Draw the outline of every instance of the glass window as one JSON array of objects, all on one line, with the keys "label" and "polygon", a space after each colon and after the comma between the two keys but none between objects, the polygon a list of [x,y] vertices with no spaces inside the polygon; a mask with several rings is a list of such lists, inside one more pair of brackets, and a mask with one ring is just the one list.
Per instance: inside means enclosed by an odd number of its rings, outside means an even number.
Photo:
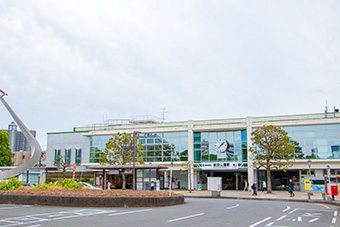
[{"label": "glass window", "polygon": [[64,156],[65,160],[65,163],[70,163],[71,161],[71,149],[65,149],[65,158]]},{"label": "glass window", "polygon": [[81,163],[82,153],[82,149],[76,149],[76,154],[75,158],[76,162],[74,163],[79,164]]},{"label": "glass window", "polygon": [[57,150],[55,150],[55,154],[54,161],[55,159],[55,164],[58,164],[60,161],[61,154],[61,150],[59,149]]}]

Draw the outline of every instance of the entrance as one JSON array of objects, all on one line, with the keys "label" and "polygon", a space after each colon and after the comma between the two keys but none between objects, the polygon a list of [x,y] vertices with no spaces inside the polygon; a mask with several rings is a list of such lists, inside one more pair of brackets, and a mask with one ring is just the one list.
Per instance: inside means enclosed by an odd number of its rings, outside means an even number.
[{"label": "entrance", "polygon": [[222,190],[243,190],[244,188],[244,180],[247,180],[247,173],[245,172],[232,172],[212,171],[200,171],[200,182],[202,186],[202,190],[207,190],[207,178],[210,177],[221,177],[222,179]]},{"label": "entrance", "polygon": [[285,172],[281,171],[271,171],[272,189],[273,190],[288,190],[288,186],[291,178],[294,182],[295,186],[297,190],[300,190],[299,173],[298,169],[294,171],[289,171]]}]

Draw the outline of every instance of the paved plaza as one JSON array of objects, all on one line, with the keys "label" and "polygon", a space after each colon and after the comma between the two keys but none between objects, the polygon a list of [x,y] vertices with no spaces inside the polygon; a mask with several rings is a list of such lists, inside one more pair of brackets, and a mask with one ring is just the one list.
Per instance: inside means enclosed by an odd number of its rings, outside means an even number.
[{"label": "paved plaza", "polygon": [[[233,199],[243,199],[266,200],[290,201],[299,202],[315,202],[332,204],[340,206],[340,196],[334,196],[334,201],[330,200],[326,196],[325,200],[320,192],[314,193],[308,200],[308,192],[294,191],[295,197],[290,197],[289,191],[274,191],[270,193],[259,191],[257,192],[258,196],[252,196],[252,192],[248,191],[225,190],[220,192],[220,198]],[[185,190],[174,190],[175,193],[179,193],[183,195],[188,198],[210,198],[214,197],[213,192],[205,190],[206,191],[194,191],[190,192]]]}]

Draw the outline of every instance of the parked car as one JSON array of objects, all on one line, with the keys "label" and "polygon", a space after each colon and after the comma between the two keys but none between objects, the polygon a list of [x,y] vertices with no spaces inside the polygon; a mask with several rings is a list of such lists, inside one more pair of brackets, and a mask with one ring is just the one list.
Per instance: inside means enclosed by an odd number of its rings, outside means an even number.
[{"label": "parked car", "polygon": [[26,187],[34,187],[37,185],[34,183],[23,183],[23,186]]},{"label": "parked car", "polygon": [[84,188],[86,188],[98,190],[102,190],[102,189],[98,187],[86,182],[82,182]]}]

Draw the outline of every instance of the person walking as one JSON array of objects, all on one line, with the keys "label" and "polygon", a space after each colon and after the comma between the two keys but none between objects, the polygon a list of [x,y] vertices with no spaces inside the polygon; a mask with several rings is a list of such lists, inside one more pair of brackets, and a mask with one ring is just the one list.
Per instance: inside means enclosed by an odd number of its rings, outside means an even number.
[{"label": "person walking", "polygon": [[155,185],[154,181],[152,181],[150,185],[151,192],[152,191],[154,191]]},{"label": "person walking", "polygon": [[251,195],[255,196],[256,195],[257,197],[257,193],[256,188],[257,190],[256,185],[256,180],[252,185],[251,187],[253,191],[253,194]]},{"label": "person walking", "polygon": [[244,191],[248,191],[248,184],[247,180],[244,180]]},{"label": "person walking", "polygon": [[267,186],[266,181],[263,181],[262,189],[262,193],[263,192],[267,190]]},{"label": "person walking", "polygon": [[294,197],[295,196],[294,191],[294,183],[291,178],[290,181],[288,188],[289,186],[289,189],[290,197]]}]

